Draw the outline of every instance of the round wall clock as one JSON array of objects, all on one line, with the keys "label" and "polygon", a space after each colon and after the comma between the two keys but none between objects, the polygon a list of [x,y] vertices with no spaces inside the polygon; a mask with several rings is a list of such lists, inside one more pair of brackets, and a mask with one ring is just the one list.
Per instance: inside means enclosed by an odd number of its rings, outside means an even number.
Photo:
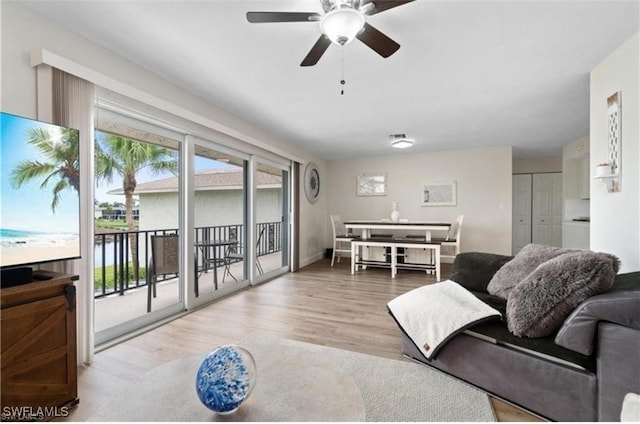
[{"label": "round wall clock", "polygon": [[313,205],[318,199],[320,191],[320,180],[319,173],[316,163],[311,162],[306,165],[304,177],[304,186],[305,194],[309,202]]}]

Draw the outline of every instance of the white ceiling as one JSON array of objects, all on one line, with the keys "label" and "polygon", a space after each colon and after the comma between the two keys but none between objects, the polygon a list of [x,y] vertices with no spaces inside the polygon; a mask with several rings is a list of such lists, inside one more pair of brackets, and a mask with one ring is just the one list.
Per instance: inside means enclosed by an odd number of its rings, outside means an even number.
[{"label": "white ceiling", "polygon": [[[153,72],[291,142],[327,160],[393,153],[388,140],[389,133],[406,133],[417,141],[411,151],[445,150],[513,144],[515,157],[542,156],[560,153],[561,146],[589,133],[589,71],[639,29],[640,0],[579,1],[575,0],[550,1],[420,0],[366,18],[369,23],[399,43],[402,48],[385,60],[356,39],[343,48],[332,44],[316,66],[305,68],[298,66],[321,33],[316,22],[249,24],[244,16],[247,11],[285,11],[322,12],[320,0],[245,0],[31,1],[22,1],[32,9]],[[344,64],[345,94],[341,93],[342,60]]]}]

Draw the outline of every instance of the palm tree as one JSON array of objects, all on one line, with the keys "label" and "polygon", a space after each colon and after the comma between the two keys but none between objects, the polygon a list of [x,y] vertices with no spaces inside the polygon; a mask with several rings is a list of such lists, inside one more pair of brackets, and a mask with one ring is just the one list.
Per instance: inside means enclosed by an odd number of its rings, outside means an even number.
[{"label": "palm tree", "polygon": [[34,145],[49,161],[44,162],[29,160],[22,161],[16,165],[11,174],[11,183],[14,188],[19,188],[28,181],[38,178],[44,178],[40,185],[41,188],[46,188],[50,182],[57,180],[53,186],[53,196],[51,204],[51,208],[54,213],[60,201],[60,194],[68,188],[72,188],[79,192],[79,168],[78,151],[79,145],[78,132],[72,129],[62,128],[59,134],[54,134],[44,128],[31,128],[28,133],[28,143]]},{"label": "palm tree", "polygon": [[136,174],[144,168],[150,169],[152,174],[156,175],[166,172],[177,173],[177,160],[170,149],[165,148],[115,135],[105,135],[102,142],[95,142],[95,170],[96,180],[103,180],[110,184],[117,173],[122,179],[122,186],[125,197],[125,217],[128,229],[131,233],[130,237],[132,248],[132,255],[135,276],[137,280],[139,267],[136,248],[137,238],[135,232],[135,223],[133,217],[133,198],[137,183]]}]

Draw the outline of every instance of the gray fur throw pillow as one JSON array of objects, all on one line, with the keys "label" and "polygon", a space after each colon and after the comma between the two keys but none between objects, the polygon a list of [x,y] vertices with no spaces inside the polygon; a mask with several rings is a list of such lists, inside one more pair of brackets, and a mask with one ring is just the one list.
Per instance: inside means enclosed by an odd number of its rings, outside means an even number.
[{"label": "gray fur throw pillow", "polygon": [[619,267],[619,259],[613,255],[588,251],[576,251],[561,255],[546,262],[538,267],[510,292],[507,301],[506,317],[508,328],[515,336],[536,337],[543,337],[553,333],[559,329],[566,318],[578,305],[588,298],[607,290],[612,286]]},{"label": "gray fur throw pillow", "polygon": [[540,265],[548,260],[571,251],[576,251],[563,248],[534,244],[528,244],[510,261],[500,268],[493,276],[487,287],[487,291],[491,294],[502,298],[506,300],[511,290]]}]

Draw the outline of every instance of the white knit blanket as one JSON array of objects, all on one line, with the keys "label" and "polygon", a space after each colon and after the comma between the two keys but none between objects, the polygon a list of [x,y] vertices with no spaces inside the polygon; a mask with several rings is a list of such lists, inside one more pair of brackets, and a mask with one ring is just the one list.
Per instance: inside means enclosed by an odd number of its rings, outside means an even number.
[{"label": "white knit blanket", "polygon": [[391,300],[387,305],[390,313],[402,330],[408,336],[424,355],[427,360],[433,359],[441,347],[450,339],[457,334],[478,323],[490,319],[501,318],[501,313],[483,302],[457,283],[451,280],[447,280],[442,282],[424,286],[410,291]]}]

